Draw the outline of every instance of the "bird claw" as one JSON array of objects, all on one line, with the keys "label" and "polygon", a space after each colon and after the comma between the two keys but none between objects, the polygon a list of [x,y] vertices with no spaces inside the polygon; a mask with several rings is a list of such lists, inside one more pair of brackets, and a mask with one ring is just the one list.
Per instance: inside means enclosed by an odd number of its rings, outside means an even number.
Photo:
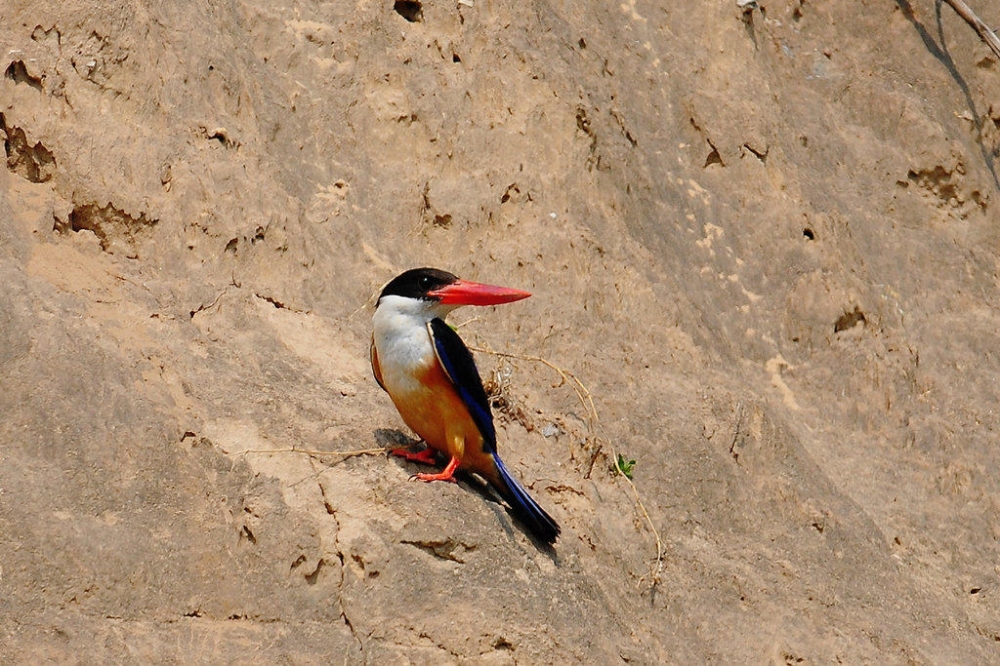
[{"label": "bird claw", "polygon": [[408,480],[420,480],[425,482],[440,481],[448,481],[456,484],[457,480],[449,473],[432,474],[424,473],[417,473],[410,476]]}]

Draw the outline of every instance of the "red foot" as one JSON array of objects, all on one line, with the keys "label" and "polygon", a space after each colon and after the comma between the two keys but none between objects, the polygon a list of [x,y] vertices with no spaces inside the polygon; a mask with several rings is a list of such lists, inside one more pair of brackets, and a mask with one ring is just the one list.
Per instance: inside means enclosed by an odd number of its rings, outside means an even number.
[{"label": "red foot", "polygon": [[428,447],[418,452],[414,452],[405,448],[399,448],[390,450],[390,455],[402,457],[408,461],[432,465],[438,464],[437,463],[435,450]]},{"label": "red foot", "polygon": [[441,473],[435,474],[419,473],[410,478],[415,478],[419,480],[430,482],[431,481],[445,481],[456,482],[453,475],[459,464],[459,459],[452,457],[445,469]]}]

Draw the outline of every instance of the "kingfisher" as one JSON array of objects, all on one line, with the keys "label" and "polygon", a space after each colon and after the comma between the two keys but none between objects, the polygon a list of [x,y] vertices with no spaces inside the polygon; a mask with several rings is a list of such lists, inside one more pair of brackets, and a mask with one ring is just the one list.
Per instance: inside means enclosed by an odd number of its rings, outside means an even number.
[{"label": "kingfisher", "polygon": [[422,450],[394,449],[391,453],[416,462],[435,465],[438,452],[449,459],[441,473],[418,473],[415,478],[425,481],[453,481],[456,470],[472,471],[484,478],[510,506],[513,512],[542,543],[552,545],[561,529],[508,471],[497,452],[497,439],[489,401],[471,353],[457,333],[444,320],[456,308],[466,305],[486,306],[512,302],[529,297],[529,292],[463,280],[446,271],[427,267],[408,270],[391,280],[380,293],[373,318],[373,335],[370,351],[373,374],[380,387],[387,392],[404,421],[428,445]]}]

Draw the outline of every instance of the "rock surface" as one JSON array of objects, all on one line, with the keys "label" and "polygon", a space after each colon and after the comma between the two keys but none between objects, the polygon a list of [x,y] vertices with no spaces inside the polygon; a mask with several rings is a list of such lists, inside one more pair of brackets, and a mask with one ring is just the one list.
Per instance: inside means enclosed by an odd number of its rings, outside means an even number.
[{"label": "rock surface", "polygon": [[[964,22],[926,0],[858,3],[780,1],[744,11],[734,2],[548,4],[499,0],[356,3],[175,3],[9,0],[0,12],[0,126],[7,158],[0,182],[0,662],[245,663],[985,663],[1000,652],[1000,180],[1000,65]],[[415,466],[374,452],[410,437],[367,367],[370,313],[381,283],[419,264],[534,292],[522,303],[452,316],[469,343],[514,356],[477,355],[496,397],[501,452],[511,468],[564,528],[554,552],[540,549],[497,501],[476,484],[407,483]],[[635,462],[632,484],[611,470],[617,455]],[[979,2],[983,20],[1000,26],[998,9]]]}]

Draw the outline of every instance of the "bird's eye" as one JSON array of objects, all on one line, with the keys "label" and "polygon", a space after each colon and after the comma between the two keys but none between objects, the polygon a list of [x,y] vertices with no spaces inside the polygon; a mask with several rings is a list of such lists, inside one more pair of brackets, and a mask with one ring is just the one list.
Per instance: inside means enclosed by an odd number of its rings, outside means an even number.
[{"label": "bird's eye", "polygon": [[427,276],[421,276],[418,281],[419,287],[424,290],[430,289],[431,285],[431,279]]}]

